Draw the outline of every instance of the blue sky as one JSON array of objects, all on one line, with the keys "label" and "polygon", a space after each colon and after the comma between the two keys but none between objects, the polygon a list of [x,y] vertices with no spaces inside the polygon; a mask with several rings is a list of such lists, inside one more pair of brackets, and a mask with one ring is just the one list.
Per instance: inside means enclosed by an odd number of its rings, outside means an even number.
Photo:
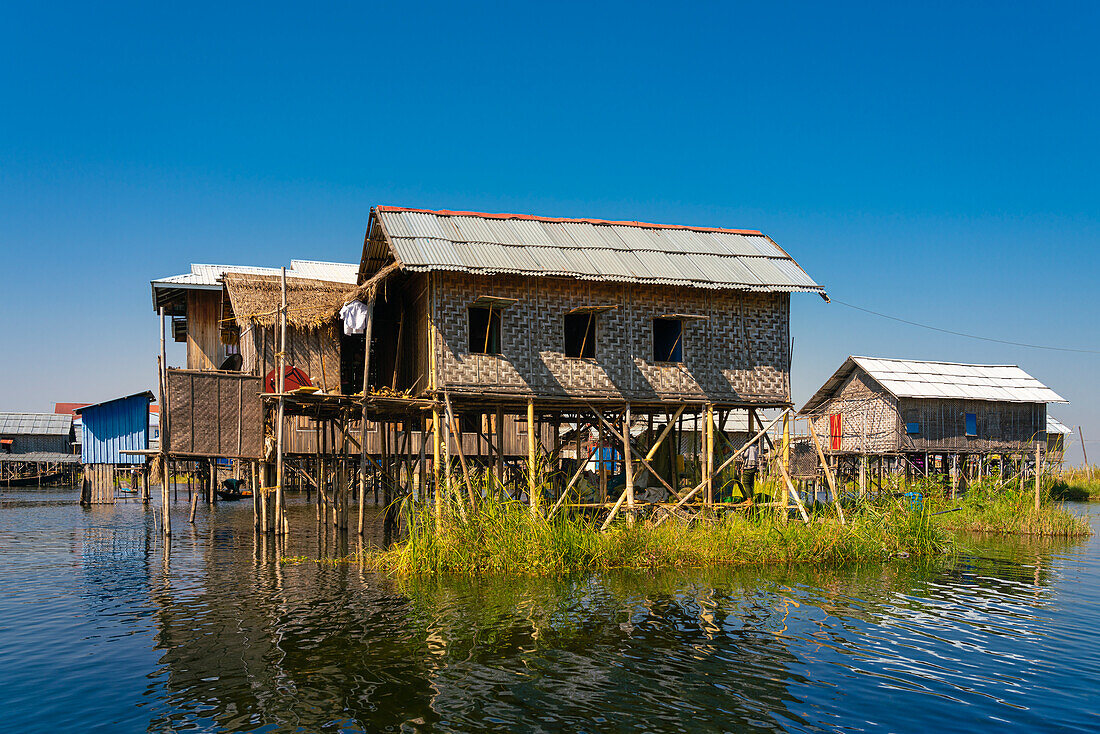
[{"label": "blue sky", "polygon": [[[187,270],[190,261],[285,265],[291,257],[357,261],[370,205],[386,204],[755,228],[768,232],[839,300],[933,325],[1015,341],[1099,350],[1096,286],[1100,237],[1100,67],[1094,45],[1100,6],[1093,4],[807,4],[453,4],[205,5],[49,3],[6,6],[0,32],[0,409],[47,410],[55,400],[97,400],[154,386],[157,331],[147,281]],[[904,326],[805,295],[793,297],[794,398],[800,405],[849,353],[1020,365],[1071,400],[1054,414],[1100,439],[1100,357],[991,344]]]}]

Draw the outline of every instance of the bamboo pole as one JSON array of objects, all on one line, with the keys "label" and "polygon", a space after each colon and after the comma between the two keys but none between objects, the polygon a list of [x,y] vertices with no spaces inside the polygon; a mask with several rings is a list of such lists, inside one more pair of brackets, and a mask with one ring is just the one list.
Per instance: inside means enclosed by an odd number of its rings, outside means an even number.
[{"label": "bamboo pole", "polygon": [[1092,474],[1090,465],[1088,460],[1085,439],[1084,441],[1082,428],[1079,424],[1078,429],[1079,436],[1081,443],[1085,470],[1087,478],[1091,479]]},{"label": "bamboo pole", "polygon": [[434,485],[434,509],[437,531],[440,527],[442,519],[443,499],[442,493],[441,460],[441,436],[440,413],[437,404],[433,404],[432,411],[433,453],[433,462],[432,469]]},{"label": "bamboo pole", "polygon": [[287,306],[286,285],[286,270],[284,266],[281,271],[280,337],[279,343],[277,388],[279,394],[277,412],[276,435],[276,467],[275,530],[277,535],[287,533],[284,502],[284,458],[283,454],[284,444],[285,391],[286,343],[286,310]]},{"label": "bamboo pole", "polygon": [[1034,494],[1035,508],[1037,512],[1040,510],[1041,498],[1041,453],[1041,442],[1035,442],[1035,465]]},{"label": "bamboo pole", "polygon": [[367,319],[364,332],[364,362],[362,383],[361,438],[359,470],[359,503],[358,534],[362,535],[364,531],[365,501],[367,477],[368,449],[366,434],[367,414],[368,416],[367,400],[369,393],[370,347],[372,338],[376,291],[372,290],[369,297]]},{"label": "bamboo pole", "polygon": [[624,491],[627,497],[628,523],[633,525],[635,518],[634,479],[631,459],[632,451],[630,443],[631,408],[628,402],[624,411],[623,424],[623,437],[622,435],[625,486]]},{"label": "bamboo pole", "polygon": [[[650,464],[648,459],[638,456],[634,458],[660,482],[669,491],[671,495],[679,498],[680,494],[666,481],[655,470]],[[598,411],[594,407],[589,404],[589,407],[610,433],[614,439],[624,443],[624,436],[618,432],[614,426]],[[605,497],[600,501],[606,501]],[[603,461],[601,457],[601,466]]]},{"label": "bamboo pole", "polygon": [[[809,524],[809,519],[799,493],[791,480],[787,467],[783,465],[786,463],[782,461],[776,463],[780,470],[782,477],[789,492],[793,497],[802,517],[804,523]],[[783,504],[783,517],[786,517],[788,505]]]},{"label": "bamboo pole", "polygon": [[839,500],[836,481],[831,468],[827,462],[818,438],[811,418],[807,418],[808,430],[814,443],[815,449],[824,471],[829,487],[835,509],[842,525],[846,524],[842,508]]},{"label": "bamboo pole", "polygon": [[457,418],[453,412],[447,391],[444,387],[442,391],[448,422],[456,437],[455,441],[465,484],[467,491],[471,510],[476,509],[477,504],[466,460],[462,446],[462,436],[461,427],[458,422]]},{"label": "bamboo pole", "polygon": [[710,505],[714,503],[714,476],[713,472],[714,450],[714,415],[713,404],[707,403],[705,411],[706,423],[704,436],[705,438],[705,462],[704,475],[706,483],[706,504]]},{"label": "bamboo pole", "polygon": [[504,488],[505,449],[504,444],[504,417],[503,408],[497,407],[495,417],[495,423],[497,451],[496,473],[499,488]]},{"label": "bamboo pole", "polygon": [[[743,454],[761,438],[766,436],[766,432],[779,422],[782,417],[782,413],[764,427],[740,449],[735,452],[722,463],[716,471],[721,472]],[[673,509],[677,509],[684,505],[696,494],[703,489],[705,485],[701,482],[686,494],[674,505]],[[668,516],[662,518],[654,525],[659,526]],[[609,523],[605,523],[605,527]]]},{"label": "bamboo pole", "polygon": [[169,472],[167,449],[168,445],[168,412],[166,408],[167,392],[167,375],[165,337],[165,319],[164,308],[160,306],[159,311],[160,323],[159,327],[160,347],[160,353],[158,357],[158,368],[161,387],[161,405],[164,410],[162,417],[160,448],[163,474],[162,479],[162,511],[163,517],[162,526],[163,532],[166,538],[171,536],[171,525],[169,509],[171,476]]},{"label": "bamboo pole", "polygon": [[529,399],[527,405],[528,451],[528,489],[530,509],[533,514],[539,514],[539,500],[537,496],[536,475],[537,466],[536,445],[536,433],[534,399]]}]

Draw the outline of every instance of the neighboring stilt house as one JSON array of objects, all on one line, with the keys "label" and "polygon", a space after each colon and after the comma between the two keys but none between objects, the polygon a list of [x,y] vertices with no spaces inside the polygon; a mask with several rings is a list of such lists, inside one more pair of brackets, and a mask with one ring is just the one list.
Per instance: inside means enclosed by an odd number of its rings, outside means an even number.
[{"label": "neighboring stilt house", "polygon": [[965,464],[994,456],[999,460],[1009,455],[1026,460],[1047,441],[1047,404],[1068,402],[1015,365],[976,365],[852,356],[848,358],[800,411],[808,416],[827,453],[837,457],[903,460],[907,470],[965,473]]},{"label": "neighboring stilt house", "polygon": [[80,460],[83,466],[82,504],[109,504],[114,502],[116,495],[116,478],[120,489],[136,492],[141,490],[143,497],[147,497],[148,485],[147,465],[150,446],[150,404],[156,399],[150,390],[78,408],[74,411],[81,416],[82,435]]},{"label": "neighboring stilt house", "polygon": [[25,485],[71,479],[75,474],[80,458],[73,453],[74,434],[72,414],[0,412],[0,486]]},{"label": "neighboring stilt house", "polygon": [[1049,463],[1060,467],[1064,461],[1067,438],[1072,434],[1072,430],[1048,413],[1046,420],[1046,449]]}]

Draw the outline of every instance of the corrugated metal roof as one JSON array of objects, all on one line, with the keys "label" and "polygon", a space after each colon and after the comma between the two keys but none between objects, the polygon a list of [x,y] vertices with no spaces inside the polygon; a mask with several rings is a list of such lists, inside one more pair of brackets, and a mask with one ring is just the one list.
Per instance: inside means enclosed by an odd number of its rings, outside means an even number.
[{"label": "corrugated metal roof", "polygon": [[[281,268],[253,266],[202,264],[192,264],[190,273],[172,276],[151,281],[154,311],[174,298],[183,290],[217,290],[222,287],[220,280],[227,272],[257,275],[281,275]],[[291,260],[290,266],[287,270],[287,277],[335,282],[353,285],[357,284],[358,264],[302,260]]]},{"label": "corrugated metal roof", "polygon": [[40,451],[15,454],[6,454],[0,453],[0,462],[32,462],[76,464],[80,463],[80,456],[74,454],[70,454],[58,452]]},{"label": "corrugated metal roof", "polygon": [[1005,402],[1048,403],[1064,403],[1069,402],[1015,365],[974,365],[940,362],[850,356],[841,367],[802,408],[803,412],[812,411],[836,392],[857,365],[893,395],[900,398],[943,398]]},{"label": "corrugated metal roof", "polygon": [[9,435],[68,435],[72,425],[72,414],[6,412],[0,414],[0,434]]},{"label": "corrugated metal roof", "polygon": [[583,279],[776,292],[804,291],[825,293],[789,256],[761,232],[581,219],[558,219],[518,215],[416,210],[378,206],[374,213],[403,268],[413,271],[447,270],[487,274],[557,275]]},{"label": "corrugated metal roof", "polygon": [[1070,428],[1054,418],[1048,413],[1047,418],[1046,429],[1048,433],[1066,434],[1067,435],[1073,432]]}]

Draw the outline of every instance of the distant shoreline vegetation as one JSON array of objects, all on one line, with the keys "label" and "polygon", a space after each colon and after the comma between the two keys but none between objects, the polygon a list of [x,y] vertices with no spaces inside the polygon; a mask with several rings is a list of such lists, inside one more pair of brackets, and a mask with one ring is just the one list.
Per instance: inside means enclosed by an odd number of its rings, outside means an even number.
[{"label": "distant shoreline vegetation", "polygon": [[[547,519],[522,503],[488,495],[475,509],[451,510],[437,520],[428,507],[404,508],[405,538],[388,548],[368,549],[345,560],[371,570],[401,576],[445,574],[551,576],[590,571],[811,564],[836,566],[901,558],[950,561],[965,549],[969,532],[1048,537],[1085,537],[1091,533],[1088,523],[1048,496],[1036,512],[1032,490],[975,485],[961,498],[922,494],[920,501],[901,492],[871,500],[851,502],[845,509],[847,524],[842,526],[831,507],[819,505],[808,524],[792,516],[786,520],[771,507],[706,512],[689,525],[672,518],[658,526],[640,519],[631,525],[624,517],[602,532],[597,517],[580,514]],[[309,559],[287,558],[283,562],[302,562]]]}]

